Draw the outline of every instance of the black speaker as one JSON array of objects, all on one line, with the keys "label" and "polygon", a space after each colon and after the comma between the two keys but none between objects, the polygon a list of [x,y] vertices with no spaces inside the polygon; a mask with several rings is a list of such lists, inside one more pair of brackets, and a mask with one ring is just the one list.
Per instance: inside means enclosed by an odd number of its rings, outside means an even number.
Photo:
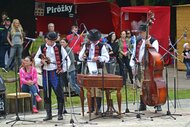
[{"label": "black speaker", "polygon": [[5,119],[6,115],[6,105],[5,96],[5,92],[0,92],[0,118],[2,115]]},{"label": "black speaker", "polygon": [[4,92],[6,89],[3,78],[0,76],[0,92]]},{"label": "black speaker", "polygon": [[5,96],[5,92],[6,88],[2,77],[0,75],[0,117],[3,116],[4,116],[5,119],[6,116],[6,107]]}]

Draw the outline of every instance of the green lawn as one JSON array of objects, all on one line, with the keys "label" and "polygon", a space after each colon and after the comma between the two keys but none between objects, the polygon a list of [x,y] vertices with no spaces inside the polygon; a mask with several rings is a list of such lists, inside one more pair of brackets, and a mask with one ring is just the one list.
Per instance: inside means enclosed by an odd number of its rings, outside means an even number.
[{"label": "green lawn", "polygon": [[[181,90],[181,89],[176,92],[177,99],[185,99],[190,98],[190,90]],[[134,99],[135,95],[135,91],[136,90],[132,89],[132,86],[128,86],[128,100],[129,102],[133,102],[135,98]],[[6,93],[11,93],[15,92],[15,89],[16,83],[6,83]],[[2,72],[2,70],[0,70],[0,75],[4,78],[2,79],[13,78],[15,77],[15,75],[13,71],[11,71],[7,73]],[[80,105],[80,101],[79,97],[72,97],[73,103],[73,105],[78,106]],[[169,89],[169,99],[171,99],[171,101],[174,97],[174,93],[173,89]],[[113,91],[111,95],[112,95],[112,98],[115,103],[117,99],[116,98],[116,91]],[[122,93],[122,101],[125,102],[125,90],[123,86]],[[52,104],[55,104],[56,102],[56,98],[54,93],[52,92],[53,93],[52,98]],[[69,106],[69,103],[67,103],[66,102],[66,106]],[[67,98],[67,101],[69,102],[69,98]],[[138,96],[139,94],[139,89],[138,91]],[[139,96],[138,97],[139,99]]]}]

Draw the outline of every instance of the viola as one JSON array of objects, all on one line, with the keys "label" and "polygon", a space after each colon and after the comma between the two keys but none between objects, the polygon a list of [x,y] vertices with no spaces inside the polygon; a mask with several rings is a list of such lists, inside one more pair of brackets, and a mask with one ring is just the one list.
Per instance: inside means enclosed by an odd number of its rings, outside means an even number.
[{"label": "viola", "polygon": [[[144,77],[142,85],[142,98],[145,104],[149,106],[154,106],[161,105],[165,104],[167,96],[166,84],[163,78],[162,71],[163,73],[164,65],[161,55],[156,51],[156,49],[146,44],[145,49],[144,56],[144,60],[143,64],[144,68]],[[154,15],[151,11],[150,13],[150,17],[147,21],[146,36],[146,40],[148,40],[148,29],[149,25],[151,25],[154,19]]]}]

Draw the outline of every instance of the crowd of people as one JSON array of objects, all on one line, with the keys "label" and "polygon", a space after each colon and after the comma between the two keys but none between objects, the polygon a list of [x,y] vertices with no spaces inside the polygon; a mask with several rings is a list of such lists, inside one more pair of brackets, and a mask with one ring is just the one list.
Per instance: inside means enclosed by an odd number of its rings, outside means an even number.
[{"label": "crowd of people", "polygon": [[[142,65],[142,60],[144,55],[145,45],[152,47],[158,52],[159,48],[158,40],[146,33],[146,24],[139,25],[138,32],[138,36],[136,30],[134,35],[129,29],[121,31],[119,38],[114,31],[109,33],[103,39],[100,31],[96,29],[92,29],[84,36],[79,34],[79,29],[77,25],[73,25],[71,28],[71,33],[64,38],[61,38],[59,33],[55,31],[55,24],[51,23],[48,24],[48,33],[44,37],[43,41],[38,44],[32,52],[30,56],[22,58],[22,53],[23,49],[22,46],[24,38],[24,31],[18,19],[13,19],[12,24],[10,19],[4,12],[2,15],[2,21],[0,29],[1,36],[0,51],[1,60],[0,65],[4,72],[8,72],[11,68],[13,62],[17,60],[17,66],[19,70],[20,82],[21,90],[24,92],[29,92],[32,94],[33,112],[37,114],[36,102],[40,102],[42,99],[39,94],[39,85],[44,89],[44,106],[47,114],[43,121],[52,120],[51,97],[51,88],[54,91],[57,99],[58,111],[58,120],[63,120],[64,96],[63,86],[68,86],[67,82],[70,82],[71,88],[80,96],[80,88],[76,80],[76,73],[94,74],[98,74],[102,72],[101,70],[104,63],[108,74],[116,74],[116,66],[119,65],[119,73],[123,78],[123,85],[126,85],[127,83],[134,84],[134,79],[138,73],[138,77],[140,77],[142,70],[140,70],[139,73],[135,72],[137,63],[138,64]],[[90,111],[91,112],[95,111],[94,102],[96,101],[98,112],[101,112],[102,92],[100,89],[91,89],[92,95],[91,99],[92,105]],[[190,63],[189,65],[190,55],[189,44],[184,44],[184,50],[183,54],[184,58],[184,62],[187,68],[187,78],[190,79]],[[139,110],[141,111],[146,110],[146,106],[140,96],[140,105]],[[156,106],[157,112],[162,110],[160,105]],[[8,60],[5,60],[6,53],[9,55]],[[138,78],[140,84],[142,82],[141,78]],[[85,62],[87,66],[82,66]],[[41,80],[37,79],[41,78]]]}]

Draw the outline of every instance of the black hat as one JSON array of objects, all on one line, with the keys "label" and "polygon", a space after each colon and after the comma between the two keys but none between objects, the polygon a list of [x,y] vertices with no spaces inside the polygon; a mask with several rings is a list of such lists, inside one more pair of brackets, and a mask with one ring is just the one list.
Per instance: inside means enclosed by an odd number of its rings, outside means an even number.
[{"label": "black hat", "polygon": [[139,27],[139,31],[145,32],[146,30],[146,25],[145,24],[141,24]]},{"label": "black hat", "polygon": [[10,21],[12,20],[8,17],[7,17],[3,20],[6,21]]},{"label": "black hat", "polygon": [[87,36],[90,41],[98,41],[101,37],[101,32],[99,30],[95,29],[91,29],[88,34]]},{"label": "black hat", "polygon": [[58,36],[59,35],[55,32],[48,32],[47,36],[46,36],[48,40],[54,41],[57,40]]}]

